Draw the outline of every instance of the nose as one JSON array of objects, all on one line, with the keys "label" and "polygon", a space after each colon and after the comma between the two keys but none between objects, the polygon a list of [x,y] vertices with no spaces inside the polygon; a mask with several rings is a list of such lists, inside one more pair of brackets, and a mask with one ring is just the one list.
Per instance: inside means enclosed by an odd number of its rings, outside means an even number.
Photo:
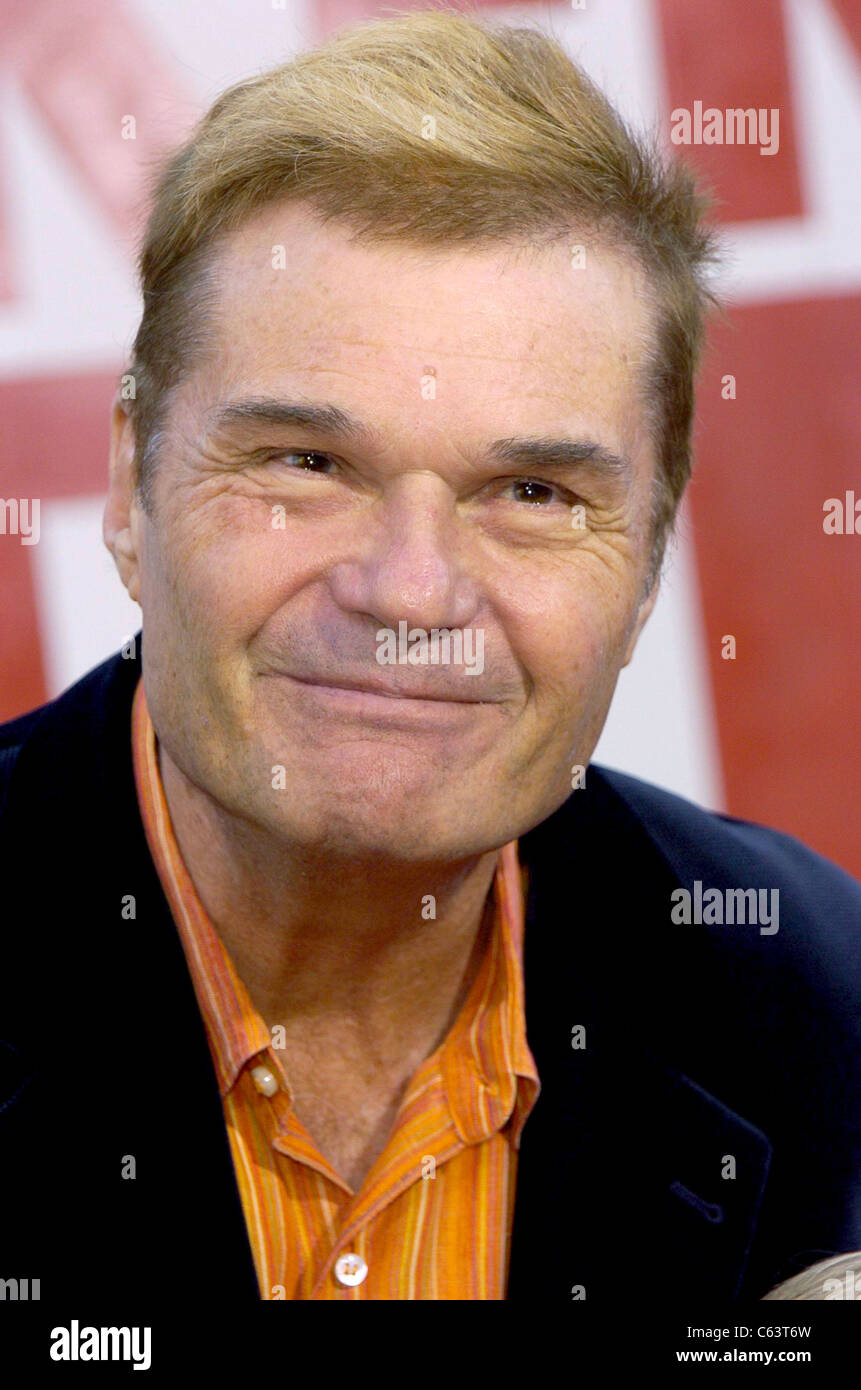
[{"label": "nose", "polygon": [[454,498],[444,480],[431,473],[415,471],[402,474],[388,486],[370,526],[364,518],[365,534],[358,538],[359,556],[335,565],[329,573],[334,598],[343,609],[370,615],[376,624],[396,630],[400,620],[427,630],[434,628],[465,628],[475,619],[480,603],[479,588],[467,569],[468,539],[457,516]]}]

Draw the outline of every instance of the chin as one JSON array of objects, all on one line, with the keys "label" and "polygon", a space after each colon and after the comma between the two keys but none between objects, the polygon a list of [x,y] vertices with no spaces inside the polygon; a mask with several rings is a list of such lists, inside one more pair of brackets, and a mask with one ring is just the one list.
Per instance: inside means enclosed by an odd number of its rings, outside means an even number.
[{"label": "chin", "polygon": [[491,847],[488,836],[482,836],[474,820],[462,827],[442,808],[430,808],[408,797],[403,805],[393,805],[391,798],[379,804],[367,797],[345,798],[342,787],[339,796],[330,798],[317,796],[312,802],[299,798],[288,809],[285,819],[272,828],[287,842],[321,855],[356,861],[384,861],[406,863],[440,863],[462,859]]},{"label": "chin", "polygon": [[318,806],[327,813],[339,816],[344,809],[353,808],[355,816],[370,819],[371,823],[390,821],[396,826],[405,815],[413,819],[418,811],[434,817],[444,811],[446,801],[452,803],[464,777],[474,776],[469,769],[446,776],[438,757],[430,757],[407,746],[382,750],[366,743],[344,745],[322,758],[308,755],[307,747],[293,753],[286,748],[271,763],[284,765],[286,787],[283,793],[310,810]]}]

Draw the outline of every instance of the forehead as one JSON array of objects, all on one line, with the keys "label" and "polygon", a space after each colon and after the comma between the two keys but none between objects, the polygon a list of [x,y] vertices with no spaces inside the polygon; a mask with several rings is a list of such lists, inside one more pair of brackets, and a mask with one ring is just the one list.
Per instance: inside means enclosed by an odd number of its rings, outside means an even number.
[{"label": "forehead", "polygon": [[493,412],[496,434],[528,428],[546,432],[573,423],[616,436],[610,443],[631,447],[643,424],[636,374],[649,341],[652,312],[644,273],[634,257],[582,232],[547,247],[423,248],[399,243],[359,242],[347,227],[321,222],[307,206],[293,203],[265,208],[220,245],[213,264],[217,308],[214,326],[215,370],[210,360],[211,400],[228,390],[276,394],[305,389],[317,399],[325,386],[329,398],[363,416],[372,408],[384,425],[388,413],[428,418],[428,393],[419,384],[433,378],[434,420],[456,418],[463,429]]}]

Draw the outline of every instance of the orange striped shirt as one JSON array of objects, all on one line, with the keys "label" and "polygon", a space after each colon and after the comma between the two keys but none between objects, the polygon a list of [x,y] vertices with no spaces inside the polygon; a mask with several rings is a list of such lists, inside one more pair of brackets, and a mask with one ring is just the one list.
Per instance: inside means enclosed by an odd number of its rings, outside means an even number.
[{"label": "orange striped shirt", "polygon": [[[461,1013],[442,1044],[415,1070],[388,1141],[355,1194],[336,1173],[292,1110],[289,1083],[269,1032],[240,979],[190,880],[172,829],[159,770],[157,742],[140,681],[133,704],[132,743],[137,794],[148,845],[181,939],[213,1057],[239,1190],[263,1299],[504,1299],[520,1135],[541,1088],[526,1037],[522,969],[523,899],[516,840],[501,849],[493,883],[494,917],[488,948]],[[252,1071],[263,1066],[280,1082],[271,1098],[259,1091]]]}]

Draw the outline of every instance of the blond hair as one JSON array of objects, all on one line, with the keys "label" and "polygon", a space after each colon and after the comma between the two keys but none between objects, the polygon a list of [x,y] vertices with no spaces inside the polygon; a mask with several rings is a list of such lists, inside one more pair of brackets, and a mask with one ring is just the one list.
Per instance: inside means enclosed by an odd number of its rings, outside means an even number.
[{"label": "blond hair", "polygon": [[655,136],[635,138],[605,97],[555,40],[533,29],[481,21],[442,8],[352,26],[325,43],[222,93],[160,174],[138,264],[144,309],[130,364],[137,395],[127,405],[134,424],[136,481],[144,504],[150,510],[152,465],[163,436],[162,425],[173,391],[206,351],[208,314],[217,303],[208,270],[218,240],[268,203],[307,200],[321,216],[351,227],[358,238],[436,247],[554,241],[581,227],[635,253],[645,270],[656,313],[641,386],[659,469],[653,511],[654,558],[659,556],[690,472],[694,385],[707,309],[718,303],[707,285],[706,267],[718,256],[715,234],[702,221],[709,202],[684,166],[663,162]]}]

